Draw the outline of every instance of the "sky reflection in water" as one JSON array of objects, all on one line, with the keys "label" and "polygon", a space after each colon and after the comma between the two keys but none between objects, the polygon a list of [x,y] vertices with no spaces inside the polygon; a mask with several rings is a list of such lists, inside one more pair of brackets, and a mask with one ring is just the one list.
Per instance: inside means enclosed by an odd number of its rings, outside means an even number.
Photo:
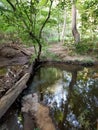
[{"label": "sky reflection in water", "polygon": [[[96,130],[97,126],[97,122],[96,121],[98,117],[98,77],[94,77],[95,73],[98,73],[98,70],[95,69],[85,68],[83,70],[79,71],[74,71],[70,72],[63,70],[58,69],[49,67],[51,68],[42,68],[40,69],[31,85],[30,84],[29,92],[37,92],[40,96],[40,100],[44,102],[46,104],[51,108],[52,114],[57,125],[60,130],[74,130],[72,129],[79,130]],[[36,83],[37,81],[37,86],[35,85]],[[38,83],[39,81],[39,85]]]},{"label": "sky reflection in water", "polygon": [[[42,67],[36,74],[33,80],[29,86],[28,90],[26,90],[26,93],[30,93],[37,92],[39,96],[39,100],[50,107],[51,113],[52,116],[57,125],[59,130],[97,130],[97,126],[98,112],[98,69],[94,68],[82,68],[78,70],[78,68],[76,67],[71,68],[71,71],[66,69],[66,68],[59,69],[59,67],[55,68],[51,67]],[[11,130],[11,127],[12,129],[14,125],[16,128],[14,127],[14,130],[22,130],[22,119],[21,114],[17,114],[17,108],[16,111],[12,112],[11,110],[12,115],[9,116],[0,128],[1,130],[2,126],[6,126],[6,130]]]}]

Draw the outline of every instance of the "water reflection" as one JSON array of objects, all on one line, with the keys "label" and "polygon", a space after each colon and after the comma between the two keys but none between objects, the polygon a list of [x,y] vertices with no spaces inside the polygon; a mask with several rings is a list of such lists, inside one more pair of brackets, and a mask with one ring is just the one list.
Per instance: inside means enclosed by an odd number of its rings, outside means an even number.
[{"label": "water reflection", "polygon": [[[39,70],[36,74],[32,82],[29,86],[28,90],[26,90],[26,94],[28,93],[37,92],[39,96],[39,100],[50,107],[51,112],[53,119],[55,122],[58,128],[58,130],[97,130],[98,109],[98,68],[85,68],[74,66],[66,66],[65,67],[61,66],[51,67],[47,66],[49,67],[44,67]],[[15,130],[22,130],[22,122],[21,124],[22,117],[17,112],[13,113],[12,112],[12,116],[10,115],[3,124],[3,126],[7,126],[5,130],[11,130],[12,128]],[[0,130],[4,130],[5,129],[1,129],[1,125]]]},{"label": "water reflection", "polygon": [[19,112],[15,107],[11,107],[10,110],[8,110],[4,117],[0,120],[0,130],[23,130],[22,117],[21,113],[19,113]]},{"label": "water reflection", "polygon": [[98,110],[98,79],[94,77],[95,73],[98,73],[98,71],[95,69],[85,68],[82,70],[81,71],[75,70],[68,72],[64,70],[60,71],[62,70],[54,68],[49,67],[51,68],[41,68],[34,79],[31,85],[30,84],[29,92],[38,92],[40,96],[39,96],[41,101],[42,101],[50,107],[52,112],[52,115],[59,129],[60,130],[85,130],[96,130],[97,126]]}]

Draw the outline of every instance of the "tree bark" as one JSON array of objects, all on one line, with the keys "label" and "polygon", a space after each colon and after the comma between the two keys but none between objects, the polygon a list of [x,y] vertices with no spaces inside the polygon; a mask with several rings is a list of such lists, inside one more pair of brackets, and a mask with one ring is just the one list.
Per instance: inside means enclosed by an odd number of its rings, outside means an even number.
[{"label": "tree bark", "polygon": [[37,61],[41,60],[40,59],[41,52],[42,50],[42,46],[39,38],[36,38],[38,37],[34,35],[33,32],[30,32],[29,34],[33,40],[34,38],[38,44],[38,50],[37,57]]},{"label": "tree bark", "polygon": [[72,32],[74,39],[75,43],[79,43],[80,41],[80,35],[77,29],[76,20],[76,7],[74,3],[72,5]]}]

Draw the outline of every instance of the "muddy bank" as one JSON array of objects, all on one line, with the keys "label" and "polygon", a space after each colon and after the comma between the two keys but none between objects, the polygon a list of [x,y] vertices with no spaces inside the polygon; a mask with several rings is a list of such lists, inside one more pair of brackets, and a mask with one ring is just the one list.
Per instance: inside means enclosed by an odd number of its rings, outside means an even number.
[{"label": "muddy bank", "polygon": [[29,62],[31,56],[31,52],[29,50],[25,50],[27,49],[23,46],[21,46],[13,44],[9,45],[11,44],[3,44],[5,45],[1,45],[0,48],[0,67],[8,66],[11,65],[9,66],[14,65],[23,65]]}]

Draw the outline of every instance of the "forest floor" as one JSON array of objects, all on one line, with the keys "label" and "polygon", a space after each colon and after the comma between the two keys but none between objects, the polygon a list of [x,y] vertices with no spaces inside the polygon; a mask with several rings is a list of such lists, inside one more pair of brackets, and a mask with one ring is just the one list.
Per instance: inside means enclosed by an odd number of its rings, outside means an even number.
[{"label": "forest floor", "polygon": [[85,54],[81,54],[81,55],[76,53],[75,50],[75,48],[69,48],[71,47],[67,48],[69,47],[63,45],[62,43],[57,43],[59,44],[54,44],[50,45],[49,49],[48,50],[49,52],[54,54],[58,59],[65,61],[77,61],[84,62],[88,62],[92,61],[93,62],[97,62],[98,60],[97,54],[94,54],[93,51],[91,51]]}]

